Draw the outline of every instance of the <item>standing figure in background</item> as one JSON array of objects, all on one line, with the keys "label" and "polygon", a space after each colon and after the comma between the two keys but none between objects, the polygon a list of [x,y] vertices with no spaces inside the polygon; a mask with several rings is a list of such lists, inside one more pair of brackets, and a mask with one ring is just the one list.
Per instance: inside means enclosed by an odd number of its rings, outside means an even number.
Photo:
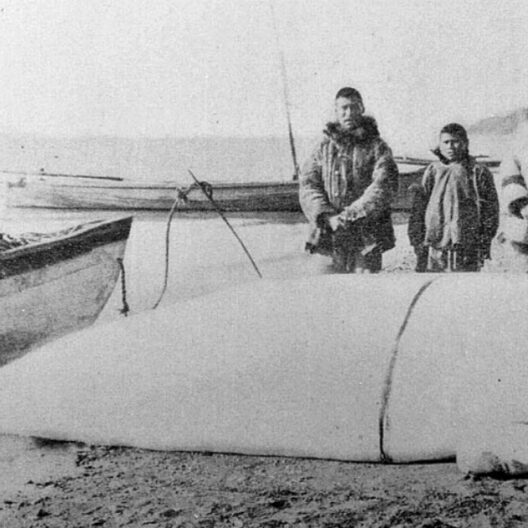
[{"label": "standing figure in background", "polygon": [[439,140],[439,146],[434,152],[440,160],[430,164],[425,170],[421,186],[415,189],[408,234],[417,256],[417,271],[479,271],[485,259],[489,259],[491,242],[497,232],[499,216],[499,204],[493,177],[487,167],[476,162],[469,154],[469,140],[465,129],[457,123],[452,123],[441,128]]},{"label": "standing figure in background", "polygon": [[500,239],[503,243],[501,256],[509,261],[507,265],[514,271],[528,271],[528,142],[528,124],[524,123],[517,132],[511,152],[503,158],[500,168],[501,210],[501,230]]},{"label": "standing figure in background", "polygon": [[380,137],[376,122],[372,117],[364,116],[364,106],[360,93],[353,88],[347,87],[338,91],[335,100],[336,121],[327,124],[322,139],[312,155],[301,170],[299,195],[301,207],[310,224],[310,236],[306,246],[307,251],[331,256],[335,270],[339,272],[378,272],[382,266],[382,253],[394,247],[395,239],[391,216],[391,199],[398,186],[398,171],[390,149]]},{"label": "standing figure in background", "polygon": [[424,244],[425,234],[425,213],[427,205],[427,197],[421,183],[414,183],[408,187],[407,191],[411,198],[411,208],[408,225],[408,235],[410,243],[414,250],[416,261],[415,272],[426,272],[428,267],[429,253],[429,248]]}]

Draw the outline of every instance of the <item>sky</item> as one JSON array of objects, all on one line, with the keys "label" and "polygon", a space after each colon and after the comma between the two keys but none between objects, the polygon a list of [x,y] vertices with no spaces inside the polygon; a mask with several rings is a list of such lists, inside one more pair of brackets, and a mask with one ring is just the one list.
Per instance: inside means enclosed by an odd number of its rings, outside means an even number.
[{"label": "sky", "polygon": [[468,125],[480,118],[528,105],[527,91],[528,81],[528,1],[515,0],[266,0],[6,0],[0,3],[0,133],[31,133],[60,136],[105,135],[161,137],[207,135],[237,136],[286,135],[287,127],[279,53],[284,55],[292,124],[295,135],[316,135],[331,117],[335,92],[344,85],[356,86],[362,92],[368,112],[377,118],[383,137],[396,140],[427,135],[452,119]]}]

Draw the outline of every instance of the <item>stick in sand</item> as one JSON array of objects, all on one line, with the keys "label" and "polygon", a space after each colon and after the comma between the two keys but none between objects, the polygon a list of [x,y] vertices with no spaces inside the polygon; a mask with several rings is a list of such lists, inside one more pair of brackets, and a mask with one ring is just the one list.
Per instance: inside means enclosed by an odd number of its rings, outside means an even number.
[{"label": "stick in sand", "polygon": [[195,176],[191,170],[187,170],[195,182],[205,195],[211,203],[216,211],[231,231],[236,238],[249,259],[253,267],[260,278],[264,278],[263,277],[259,269],[247,248],[228,220],[223,212],[220,208],[216,203],[212,197],[212,191],[206,189],[205,183],[198,180]]}]

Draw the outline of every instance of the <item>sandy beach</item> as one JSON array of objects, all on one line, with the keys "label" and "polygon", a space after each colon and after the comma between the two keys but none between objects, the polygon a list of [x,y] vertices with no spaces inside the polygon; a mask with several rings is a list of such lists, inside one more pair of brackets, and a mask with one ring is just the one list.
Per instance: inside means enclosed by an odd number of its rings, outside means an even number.
[{"label": "sandy beach", "polygon": [[25,478],[3,491],[0,506],[0,526],[19,527],[151,526],[170,527],[402,527],[406,526],[436,528],[461,527],[520,527],[528,524],[528,486],[524,479],[500,480],[490,478],[476,479],[462,475],[453,461],[433,464],[391,465],[360,464],[335,461],[211,454],[160,452],[123,448],[96,447],[25,439],[11,440],[19,443],[19,470]]}]

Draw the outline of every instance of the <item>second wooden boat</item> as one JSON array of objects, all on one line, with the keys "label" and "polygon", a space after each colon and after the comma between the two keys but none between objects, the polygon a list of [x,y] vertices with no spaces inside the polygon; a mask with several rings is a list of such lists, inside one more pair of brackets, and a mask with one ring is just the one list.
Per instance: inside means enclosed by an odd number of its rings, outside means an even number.
[{"label": "second wooden boat", "polygon": [[32,234],[21,237],[2,236],[0,247],[0,366],[21,356],[37,345],[75,330],[86,327],[94,322],[110,297],[120,273],[121,267],[119,260],[123,258],[132,220],[132,216],[110,221],[98,221],[76,226],[54,234]]}]

